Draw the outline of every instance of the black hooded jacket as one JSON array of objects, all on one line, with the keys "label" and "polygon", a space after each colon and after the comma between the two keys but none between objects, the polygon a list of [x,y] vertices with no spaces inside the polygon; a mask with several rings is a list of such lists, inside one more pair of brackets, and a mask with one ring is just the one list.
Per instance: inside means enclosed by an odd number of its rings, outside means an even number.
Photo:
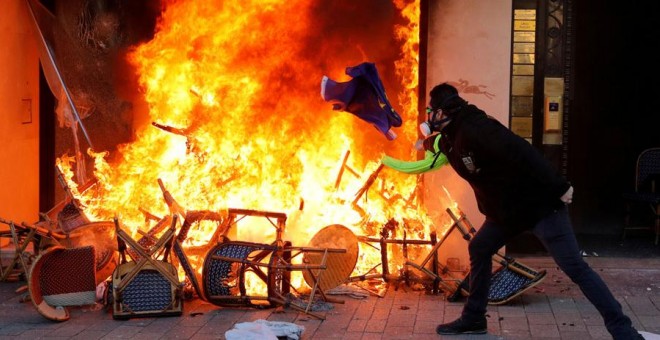
[{"label": "black hooded jacket", "polygon": [[447,157],[452,168],[470,184],[475,194],[479,210],[490,220],[504,226],[510,233],[517,233],[531,228],[542,218],[564,205],[560,198],[570,188],[570,183],[558,173],[551,163],[546,160],[529,142],[515,134],[500,123],[475,106],[466,104],[457,112],[449,123],[442,131],[441,150]]}]

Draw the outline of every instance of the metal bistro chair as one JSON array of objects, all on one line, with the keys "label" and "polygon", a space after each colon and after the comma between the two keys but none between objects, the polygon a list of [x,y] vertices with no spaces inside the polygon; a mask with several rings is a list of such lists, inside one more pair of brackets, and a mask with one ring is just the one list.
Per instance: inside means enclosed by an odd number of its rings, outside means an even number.
[{"label": "metal bistro chair", "polygon": [[655,238],[654,245],[658,244],[660,236],[660,146],[643,150],[638,157],[636,167],[635,187],[633,192],[627,192],[622,195],[626,204],[625,223],[622,235],[623,241],[628,230],[650,229],[650,226],[632,226],[631,219],[636,206],[648,206],[655,218],[654,224]]}]

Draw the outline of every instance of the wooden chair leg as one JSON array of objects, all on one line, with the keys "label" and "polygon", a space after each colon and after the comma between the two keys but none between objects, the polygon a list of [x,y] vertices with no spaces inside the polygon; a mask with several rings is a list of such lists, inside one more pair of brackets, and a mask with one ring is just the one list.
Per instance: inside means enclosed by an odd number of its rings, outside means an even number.
[{"label": "wooden chair leg", "polygon": [[624,241],[626,236],[626,232],[629,227],[630,227],[631,211],[631,206],[630,202],[626,202],[625,213],[623,230],[622,231],[621,241]]},{"label": "wooden chair leg", "polygon": [[660,237],[660,204],[658,204],[656,205],[655,216],[655,245],[658,245]]},{"label": "wooden chair leg", "polygon": [[0,281],[6,281],[9,277],[15,267],[18,265],[26,276],[27,277],[29,273],[30,263],[26,258],[27,252],[28,252],[27,248],[29,244],[34,242],[35,234],[36,229],[30,230],[26,236],[23,230],[17,230],[16,226],[12,221],[9,225],[15,250],[13,258],[0,278]]}]

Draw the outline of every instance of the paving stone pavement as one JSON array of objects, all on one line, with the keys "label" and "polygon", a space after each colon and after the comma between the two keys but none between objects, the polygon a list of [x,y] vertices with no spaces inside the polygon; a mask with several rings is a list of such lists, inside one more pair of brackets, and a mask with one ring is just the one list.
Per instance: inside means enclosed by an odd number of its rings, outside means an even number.
[{"label": "paving stone pavement", "polygon": [[[332,310],[321,312],[325,321],[289,308],[270,308],[220,307],[198,299],[185,300],[183,316],[136,318],[122,321],[113,320],[111,311],[100,305],[70,308],[71,319],[63,322],[49,321],[40,315],[29,301],[24,301],[25,295],[16,292],[25,282],[0,282],[0,339],[225,339],[225,332],[233,328],[236,323],[264,320],[289,322],[304,327],[301,339],[476,339],[480,340],[501,339],[611,339],[594,307],[586,300],[577,287],[560,271],[550,257],[536,256],[516,259],[535,269],[546,269],[548,273],[543,282],[506,304],[488,307],[488,335],[442,336],[435,334],[437,324],[455,319],[461,311],[462,301],[448,302],[443,295],[435,295],[403,285],[391,285],[383,297],[371,296],[361,299],[343,296],[344,303],[331,304]],[[638,330],[660,334],[660,258],[622,258],[586,257],[587,261],[604,279]]]}]

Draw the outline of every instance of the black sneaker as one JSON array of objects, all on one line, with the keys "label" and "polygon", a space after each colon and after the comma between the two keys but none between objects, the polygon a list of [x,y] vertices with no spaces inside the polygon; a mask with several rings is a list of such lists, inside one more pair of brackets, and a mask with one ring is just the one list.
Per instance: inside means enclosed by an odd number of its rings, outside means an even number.
[{"label": "black sneaker", "polygon": [[487,322],[485,318],[479,321],[467,321],[462,318],[458,318],[458,319],[452,322],[446,324],[442,324],[437,326],[436,331],[438,334],[445,335],[470,334],[483,334],[487,332]]}]

